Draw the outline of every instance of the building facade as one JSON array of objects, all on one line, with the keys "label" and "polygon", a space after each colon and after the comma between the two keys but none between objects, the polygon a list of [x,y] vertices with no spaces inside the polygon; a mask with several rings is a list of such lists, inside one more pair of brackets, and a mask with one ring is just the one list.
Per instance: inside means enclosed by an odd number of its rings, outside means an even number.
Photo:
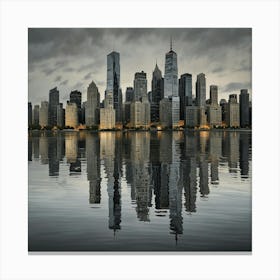
[{"label": "building facade", "polygon": [[100,129],[111,129],[115,128],[115,112],[113,100],[113,94],[110,92],[108,92],[105,98],[104,104],[104,108],[101,108],[100,111]]},{"label": "building facade", "polygon": [[70,103],[76,103],[78,110],[78,122],[82,124],[82,93],[80,91],[76,90],[75,91],[71,91],[70,96]]},{"label": "building facade", "polygon": [[226,117],[227,126],[232,127],[239,127],[240,125],[240,118],[239,105],[237,101],[237,95],[235,94],[230,94],[229,97],[229,101],[227,105],[227,119]]},{"label": "building facade", "polygon": [[87,92],[87,99],[85,111],[85,123],[87,127],[98,126],[99,124],[100,104],[100,95],[97,87],[95,83],[92,81],[88,87]]},{"label": "building facade", "polygon": [[172,126],[172,97],[168,97],[170,98],[163,98],[160,102],[160,121],[162,128],[171,128]]},{"label": "building facade", "polygon": [[32,103],[30,102],[28,102],[28,126],[31,126],[32,124]]},{"label": "building facade", "polygon": [[39,114],[39,123],[42,128],[48,126],[48,111],[49,105],[48,101],[43,101],[42,100],[40,109]]},{"label": "building facade", "polygon": [[208,119],[207,119],[210,126],[210,127],[221,126],[222,124],[222,111],[220,106],[218,103],[218,86],[214,85],[210,85],[210,103],[207,107],[207,115]]},{"label": "building facade", "polygon": [[76,103],[67,102],[65,113],[65,126],[68,127],[76,128],[78,125],[78,108]]},{"label": "building facade", "polygon": [[59,91],[57,90],[57,86],[49,91],[49,114],[48,112],[49,124],[51,126],[56,126],[57,124],[57,105],[59,105]]},{"label": "building facade", "polygon": [[40,108],[39,105],[35,105],[33,109],[33,111],[32,115],[33,119],[32,124],[35,125],[39,125],[39,112]]},{"label": "building facade", "polygon": [[240,126],[244,128],[244,127],[248,127],[250,126],[250,122],[249,103],[249,94],[247,89],[241,89],[239,97],[240,109]]},{"label": "building facade", "polygon": [[182,74],[179,80],[179,88],[180,106],[180,120],[185,120],[185,107],[187,106],[191,106],[192,104],[192,75],[187,73],[183,74]]},{"label": "building facade", "polygon": [[114,106],[116,117],[116,122],[121,124],[122,120],[122,94],[120,86],[120,54],[114,51],[107,55],[107,82],[106,93],[105,95],[110,92],[113,94]]},{"label": "building facade", "polygon": [[57,107],[57,126],[61,128],[63,128],[65,125],[65,109],[63,107],[63,103],[59,103],[59,105]]}]

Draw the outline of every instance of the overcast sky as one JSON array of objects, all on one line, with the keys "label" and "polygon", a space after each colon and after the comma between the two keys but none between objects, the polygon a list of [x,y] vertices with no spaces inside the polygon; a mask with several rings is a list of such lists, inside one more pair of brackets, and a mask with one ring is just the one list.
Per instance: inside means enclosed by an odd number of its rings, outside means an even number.
[{"label": "overcast sky", "polygon": [[66,103],[72,90],[76,89],[82,92],[82,100],[86,101],[86,91],[89,84],[92,80],[97,84],[102,100],[106,86],[106,64],[107,54],[114,50],[120,52],[121,86],[124,98],[126,87],[132,86],[135,72],[143,71],[147,73],[148,89],[151,90],[151,80],[156,61],[164,76],[165,53],[169,51],[170,45],[170,35],[173,39],[173,50],[177,53],[178,61],[178,77],[185,72],[193,75],[193,93],[195,93],[195,87],[196,75],[202,72],[206,74],[206,97],[209,98],[209,88],[212,83],[218,85],[219,91],[219,99],[224,98],[228,99],[230,93],[240,93],[240,89],[247,88],[251,94],[251,60],[252,44],[251,29],[241,28],[226,28],[222,29],[204,28],[182,28],[172,29],[168,28],[154,29],[101,28],[93,29],[30,28],[28,36],[29,82],[29,99],[34,105],[48,99],[49,89],[57,86],[60,92],[60,102]]}]

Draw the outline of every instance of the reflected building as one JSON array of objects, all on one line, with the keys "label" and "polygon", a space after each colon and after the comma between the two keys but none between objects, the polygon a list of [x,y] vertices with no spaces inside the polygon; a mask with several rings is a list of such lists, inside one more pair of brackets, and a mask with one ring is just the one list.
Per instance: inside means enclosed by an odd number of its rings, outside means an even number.
[{"label": "reflected building", "polygon": [[239,144],[239,161],[241,176],[244,178],[249,178],[249,159],[250,139],[250,135],[246,133],[240,133]]},{"label": "reflected building", "polygon": [[200,140],[199,138],[200,146],[199,165],[199,185],[201,196],[201,197],[205,197],[206,196],[210,193],[209,187],[208,176],[209,178],[208,171],[208,148],[209,132],[205,131],[201,131],[200,134]]},{"label": "reflected building", "polygon": [[210,173],[211,179],[211,183],[214,184],[218,184],[219,182],[218,168],[219,164],[219,160],[222,154],[222,133],[220,132],[215,131],[211,131],[209,141],[209,151],[210,165],[211,175]]},{"label": "reflected building", "polygon": [[137,216],[140,221],[150,221],[149,214],[149,208],[151,199],[150,194],[150,177],[149,170],[150,146],[150,132],[143,132],[139,134],[134,132],[131,136],[131,160],[133,164],[133,187],[135,188],[136,200],[136,208]]},{"label": "reflected building", "polygon": [[30,138],[32,138],[32,144],[33,158],[34,160],[38,160],[40,157],[39,145],[40,137],[35,136]]},{"label": "reflected building", "polygon": [[59,160],[57,157],[57,138],[55,137],[49,137],[48,140],[48,147],[49,171],[49,176],[58,176],[59,174]]},{"label": "reflected building", "polygon": [[232,173],[237,173],[238,164],[239,154],[239,133],[235,132],[231,132],[233,133],[229,133],[229,143],[228,141],[229,147],[229,155],[228,160],[229,172]]},{"label": "reflected building", "polygon": [[100,142],[99,135],[93,134],[89,132],[89,133],[86,134],[86,142],[85,144],[86,148],[87,170],[87,178],[89,182],[89,203],[92,204],[99,204],[101,201],[101,194],[100,187],[101,183],[100,166]]},{"label": "reflected building", "polygon": [[42,134],[39,139],[39,152],[40,154],[41,164],[48,164],[49,160],[48,155],[48,137],[46,135]]}]

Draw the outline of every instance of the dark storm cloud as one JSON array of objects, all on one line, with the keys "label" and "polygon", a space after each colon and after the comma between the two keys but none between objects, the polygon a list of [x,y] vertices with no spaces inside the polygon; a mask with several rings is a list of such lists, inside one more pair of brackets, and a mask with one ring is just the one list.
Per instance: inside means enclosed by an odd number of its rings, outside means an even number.
[{"label": "dark storm cloud", "polygon": [[240,89],[246,89],[247,87],[247,89],[252,85],[248,82],[244,83],[236,82],[232,82],[227,84],[223,87],[223,91],[230,93],[236,93],[236,91],[240,92]]}]

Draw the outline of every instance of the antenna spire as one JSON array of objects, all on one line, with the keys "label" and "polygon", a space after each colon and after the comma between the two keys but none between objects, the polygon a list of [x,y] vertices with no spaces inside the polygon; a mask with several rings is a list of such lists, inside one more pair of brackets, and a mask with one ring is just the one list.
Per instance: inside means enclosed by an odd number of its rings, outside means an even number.
[{"label": "antenna spire", "polygon": [[172,36],[170,36],[170,51],[172,51]]}]

